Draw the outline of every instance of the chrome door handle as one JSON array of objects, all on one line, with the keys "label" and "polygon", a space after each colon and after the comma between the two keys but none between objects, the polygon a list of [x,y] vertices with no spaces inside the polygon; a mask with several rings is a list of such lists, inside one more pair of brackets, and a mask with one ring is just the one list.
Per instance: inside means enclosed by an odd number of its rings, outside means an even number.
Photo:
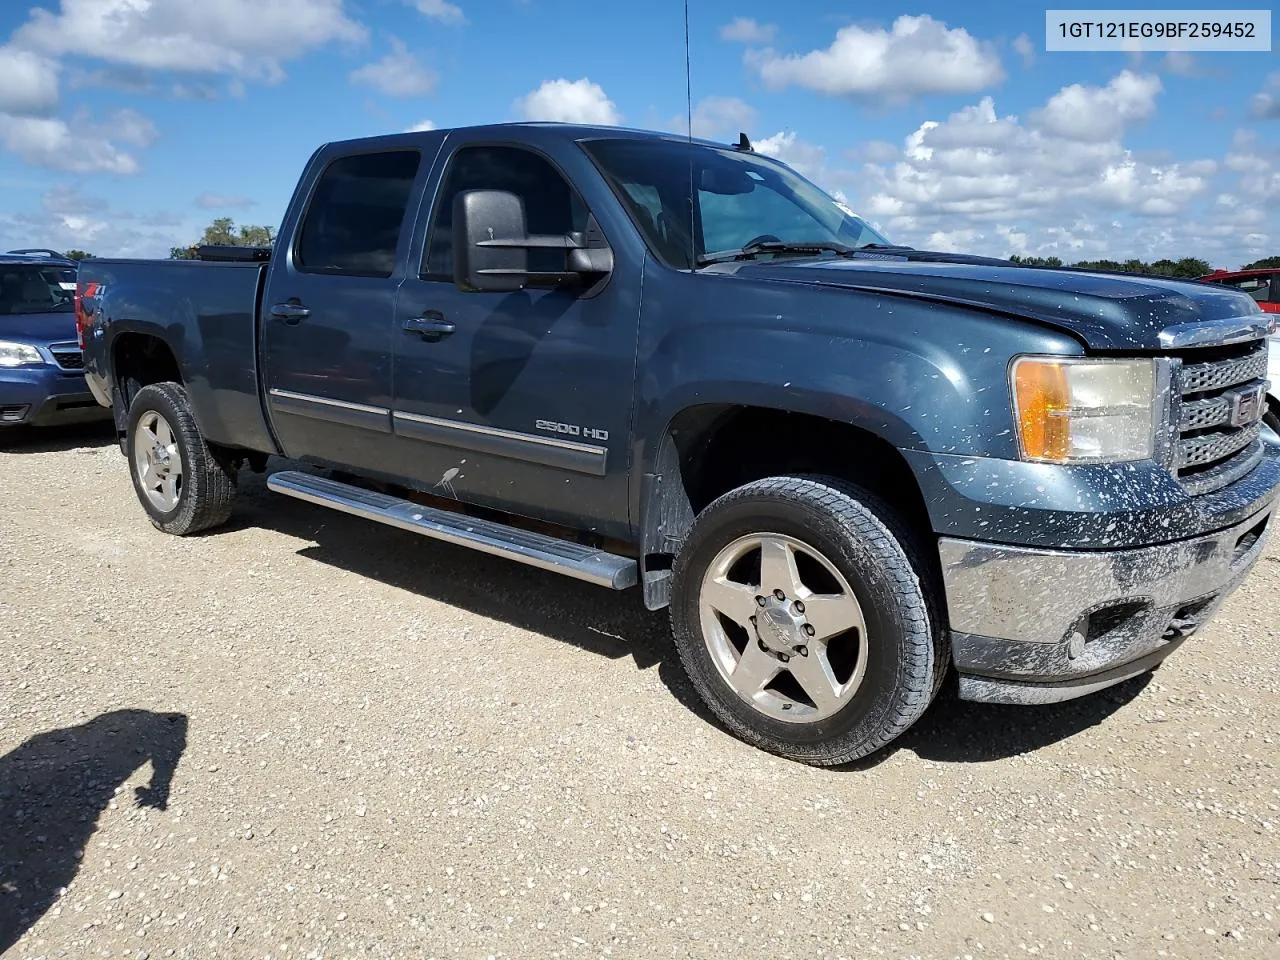
[{"label": "chrome door handle", "polygon": [[311,310],[295,300],[275,304],[271,308],[271,315],[275,318],[283,321],[288,324],[296,324],[309,315]]},{"label": "chrome door handle", "polygon": [[442,313],[435,311],[425,311],[422,316],[404,320],[402,327],[405,332],[417,334],[421,336],[423,340],[430,342],[436,342],[455,332],[456,328],[455,324],[445,319]]}]

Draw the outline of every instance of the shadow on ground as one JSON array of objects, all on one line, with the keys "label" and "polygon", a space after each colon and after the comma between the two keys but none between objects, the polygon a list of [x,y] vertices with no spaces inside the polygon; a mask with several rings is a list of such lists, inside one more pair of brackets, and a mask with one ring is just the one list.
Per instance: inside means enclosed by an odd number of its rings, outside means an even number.
[{"label": "shadow on ground", "polygon": [[[298,549],[299,555],[609,657],[631,657],[638,669],[658,668],[660,679],[682,703],[705,722],[715,722],[687,680],[672,645],[666,612],[647,612],[636,589],[616,594],[578,581],[270,493],[263,477],[241,472],[241,494],[231,528],[263,527],[313,543]],[[975,704],[959,700],[953,676],[922,720],[891,746],[846,770],[867,770],[904,748],[936,762],[985,762],[1031,752],[1096,726],[1139,694],[1150,678],[1144,676],[1094,695],[1067,703],[1032,707]],[[273,461],[269,470],[309,468]]]},{"label": "shadow on ground", "polygon": [[0,759],[0,955],[15,943],[48,909],[77,874],[87,842],[96,829],[98,819],[119,786],[147,761],[153,766],[149,785],[137,788],[137,804],[165,810],[173,774],[186,745],[187,717],[182,714],[162,714],[140,710],[122,710],[103,714],[81,725],[35,735]]},{"label": "shadow on ground", "polygon": [[0,427],[0,453],[31,454],[58,452],[87,447],[103,447],[115,444],[117,440],[113,421],[105,420],[82,424],[36,428],[28,427]]}]

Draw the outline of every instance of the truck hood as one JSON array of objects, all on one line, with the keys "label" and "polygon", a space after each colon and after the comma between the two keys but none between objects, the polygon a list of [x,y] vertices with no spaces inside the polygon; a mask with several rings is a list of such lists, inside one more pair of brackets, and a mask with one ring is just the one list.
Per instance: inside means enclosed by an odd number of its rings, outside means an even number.
[{"label": "truck hood", "polygon": [[67,342],[76,341],[77,335],[74,312],[57,312],[53,313],[0,314],[0,339],[11,339],[44,345],[53,342]]},{"label": "truck hood", "polygon": [[[1074,334],[1088,347],[1099,351],[1158,350],[1181,344],[1214,342],[1213,333],[1200,340],[1187,326],[1215,320],[1226,328],[1248,329],[1253,324],[1266,325],[1268,318],[1248,294],[1213,285],[1141,275],[1104,274],[1070,269],[1044,269],[1025,267],[1004,261],[924,251],[895,251],[832,259],[782,259],[724,265],[739,277],[842,287],[891,296],[901,296],[975,308],[1031,320]],[[1170,328],[1178,328],[1179,337],[1159,336]]]}]

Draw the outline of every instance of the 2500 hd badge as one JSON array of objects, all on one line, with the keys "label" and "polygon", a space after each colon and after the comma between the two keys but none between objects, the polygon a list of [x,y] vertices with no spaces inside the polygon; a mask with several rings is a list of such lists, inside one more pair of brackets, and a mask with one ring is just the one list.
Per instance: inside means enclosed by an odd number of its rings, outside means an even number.
[{"label": "2500 hd badge", "polygon": [[609,434],[607,430],[588,427],[580,427],[579,425],[540,419],[535,421],[535,429],[570,436],[580,436],[605,443],[609,439]]}]

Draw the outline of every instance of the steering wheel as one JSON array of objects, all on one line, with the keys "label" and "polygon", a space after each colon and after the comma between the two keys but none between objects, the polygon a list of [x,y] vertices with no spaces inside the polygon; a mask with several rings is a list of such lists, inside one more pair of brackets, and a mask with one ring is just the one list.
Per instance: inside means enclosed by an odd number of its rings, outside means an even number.
[{"label": "steering wheel", "polygon": [[779,238],[772,234],[762,234],[745,243],[742,248],[744,251],[753,249],[755,247],[766,243],[775,242],[781,242]]}]

